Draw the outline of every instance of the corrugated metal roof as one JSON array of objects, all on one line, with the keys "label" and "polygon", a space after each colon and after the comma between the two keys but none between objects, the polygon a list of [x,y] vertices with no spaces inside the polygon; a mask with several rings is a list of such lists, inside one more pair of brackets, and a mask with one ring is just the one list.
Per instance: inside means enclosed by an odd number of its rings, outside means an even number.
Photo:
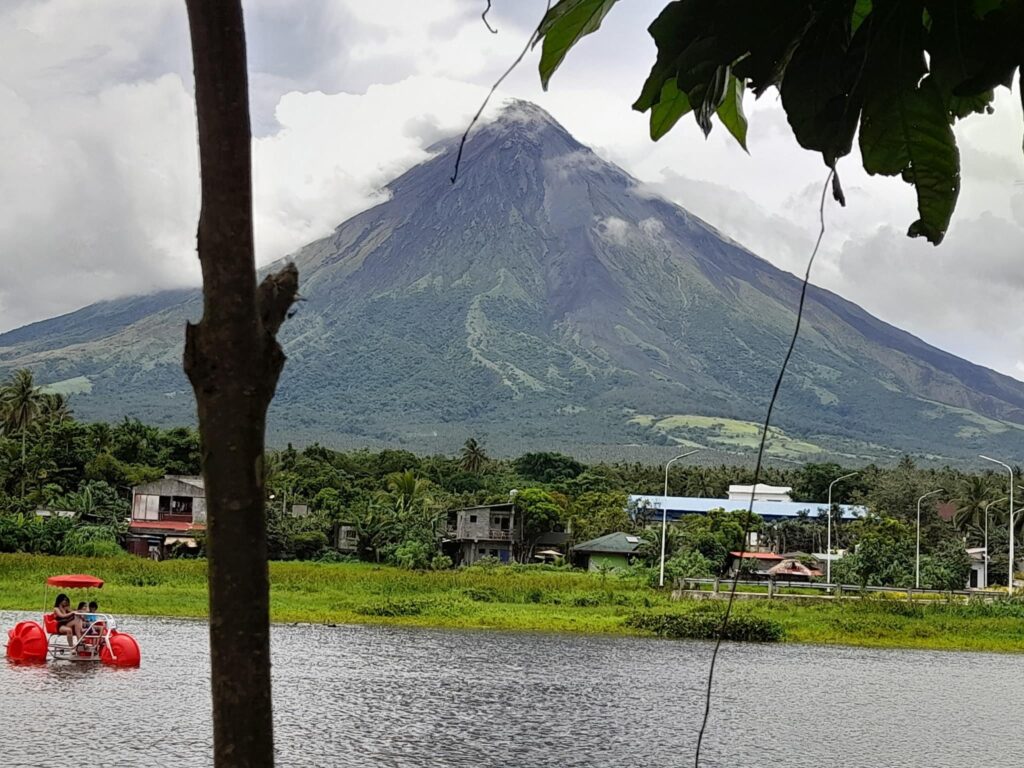
[{"label": "corrugated metal roof", "polygon": [[[667,502],[667,516],[673,519],[685,514],[705,514],[715,509],[736,510],[745,511],[750,503],[726,499],[722,499],[634,494],[629,496],[629,501],[639,504],[645,503],[648,507],[660,513],[663,504]],[[827,509],[827,502],[817,502],[795,501],[791,502],[755,501],[753,505],[753,512],[765,519],[797,517],[804,510],[813,517]],[[854,519],[866,513],[866,507],[852,505],[837,505],[843,519]]]},{"label": "corrugated metal roof", "polygon": [[732,551],[728,553],[734,557],[741,557],[744,559],[749,559],[768,560],[781,562],[785,559],[780,555],[773,553],[766,552]]},{"label": "corrugated metal roof", "polygon": [[577,545],[573,549],[578,552],[600,552],[626,554],[631,554],[637,549],[641,541],[640,537],[622,532],[614,532]]}]

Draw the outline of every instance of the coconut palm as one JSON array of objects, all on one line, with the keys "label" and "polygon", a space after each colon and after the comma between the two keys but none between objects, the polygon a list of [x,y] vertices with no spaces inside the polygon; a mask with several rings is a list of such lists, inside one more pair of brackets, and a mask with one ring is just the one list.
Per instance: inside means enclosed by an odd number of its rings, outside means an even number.
[{"label": "coconut palm", "polygon": [[26,444],[28,431],[38,420],[42,411],[45,397],[36,386],[31,371],[25,368],[15,371],[10,382],[0,388],[0,424],[7,435],[21,434],[21,495],[24,499],[25,489]]},{"label": "coconut palm", "polygon": [[489,459],[482,445],[473,437],[467,439],[461,451],[460,467],[465,471],[476,474],[482,471],[489,461]]},{"label": "coconut palm", "polygon": [[48,421],[58,424],[62,424],[70,419],[72,415],[67,396],[61,393],[41,393],[40,416]]},{"label": "coconut palm", "polygon": [[953,518],[953,523],[957,530],[962,532],[970,528],[977,529],[983,525],[987,504],[995,498],[995,491],[985,477],[975,475],[967,477],[961,482],[958,495],[953,501],[956,507],[956,511]]},{"label": "coconut palm", "polygon": [[430,481],[417,477],[411,469],[406,471],[393,473],[388,479],[388,490],[392,494],[395,511],[401,515],[411,510],[421,503],[427,501],[426,496]]}]

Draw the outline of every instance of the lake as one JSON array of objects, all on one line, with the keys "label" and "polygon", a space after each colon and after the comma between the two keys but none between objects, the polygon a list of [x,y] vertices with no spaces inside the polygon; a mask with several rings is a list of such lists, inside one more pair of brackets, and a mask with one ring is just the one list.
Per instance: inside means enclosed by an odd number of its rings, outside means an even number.
[{"label": "lake", "polygon": [[[482,766],[623,767],[692,765],[711,644],[624,638],[345,626],[276,626],[273,633],[275,724],[280,766]],[[721,651],[703,766],[720,767],[784,766],[792,768],[911,766],[942,768],[1018,766],[1024,759],[1019,719],[1007,721],[1009,705],[1021,698],[1020,656],[777,645],[727,645]],[[202,622],[128,617],[120,625],[140,641],[144,665],[135,671],[57,662],[35,668],[0,664],[0,725],[4,765],[74,765],[91,753],[93,764],[124,766],[204,766],[212,762],[206,625]],[[29,613],[0,612],[4,632]],[[56,745],[81,745],[69,755]]]}]

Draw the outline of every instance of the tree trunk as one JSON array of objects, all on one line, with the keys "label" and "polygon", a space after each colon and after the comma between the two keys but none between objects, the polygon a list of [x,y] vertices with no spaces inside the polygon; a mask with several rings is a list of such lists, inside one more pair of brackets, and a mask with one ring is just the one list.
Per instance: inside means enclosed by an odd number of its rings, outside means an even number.
[{"label": "tree trunk", "polygon": [[251,148],[244,25],[240,0],[186,0],[192,43],[200,157],[202,202],[198,233],[198,252],[203,276],[204,310],[201,322],[186,328],[184,367],[193,386],[197,403],[207,504],[207,551],[209,575],[210,637],[215,766],[273,766],[273,750],[269,639],[269,591],[263,461],[265,418],[285,359],[275,337],[297,292],[298,273],[292,264],[257,287],[252,231]]}]

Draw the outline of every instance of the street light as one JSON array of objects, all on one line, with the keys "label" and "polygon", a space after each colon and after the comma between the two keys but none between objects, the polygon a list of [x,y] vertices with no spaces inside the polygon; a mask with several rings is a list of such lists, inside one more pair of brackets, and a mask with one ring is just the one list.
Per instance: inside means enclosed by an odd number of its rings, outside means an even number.
[{"label": "street light", "polygon": [[917,522],[916,545],[915,570],[915,588],[920,590],[920,530],[921,502],[926,498],[945,491],[939,488],[922,495],[917,502]]},{"label": "street light", "polygon": [[667,462],[665,466],[663,497],[662,509],[663,513],[659,582],[659,587],[664,587],[664,577],[666,546],[668,491],[668,474],[670,465],[678,460],[685,458],[699,452],[700,449],[695,449],[686,453],[674,457]]},{"label": "street light", "polygon": [[988,457],[984,455],[978,455],[984,460],[1000,465],[1008,471],[1010,480],[1009,485],[1009,566],[1008,589],[1008,595],[1013,595],[1014,563],[1014,496],[1013,492],[1014,480],[1012,468],[1007,464],[999,460]]},{"label": "street light", "polygon": [[831,546],[832,494],[832,489],[835,484],[842,480],[855,476],[859,472],[852,472],[837,478],[831,482],[828,488],[828,507],[827,530],[827,554],[826,567],[827,571],[826,580],[831,585],[831,572],[832,550]]},{"label": "street light", "polygon": [[984,533],[984,545],[985,553],[984,562],[985,584],[985,589],[989,589],[989,575],[988,570],[989,560],[988,537],[988,523],[989,509],[992,505],[1001,503],[1009,498],[1007,496],[994,501],[990,501],[985,504]]}]

